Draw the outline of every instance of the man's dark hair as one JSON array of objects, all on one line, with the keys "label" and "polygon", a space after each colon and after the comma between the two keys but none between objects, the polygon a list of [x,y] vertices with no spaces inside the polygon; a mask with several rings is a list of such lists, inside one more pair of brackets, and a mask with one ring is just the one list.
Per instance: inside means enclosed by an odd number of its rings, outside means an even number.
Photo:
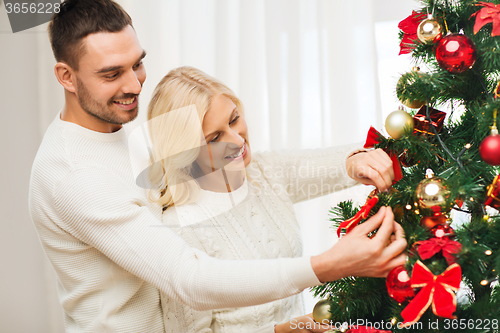
[{"label": "man's dark hair", "polygon": [[120,32],[128,25],[132,25],[132,21],[130,17],[120,5],[110,0],[65,0],[61,5],[59,13],[54,14],[49,24],[48,28],[49,36],[52,48],[56,61],[66,63],[77,71],[79,66],[79,61],[85,50],[85,46],[82,40],[87,36],[94,33],[105,32]]}]

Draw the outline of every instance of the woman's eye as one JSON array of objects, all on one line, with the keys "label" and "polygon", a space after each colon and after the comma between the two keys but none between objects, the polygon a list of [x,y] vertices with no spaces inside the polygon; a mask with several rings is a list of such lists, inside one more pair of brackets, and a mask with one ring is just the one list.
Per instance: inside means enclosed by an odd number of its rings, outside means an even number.
[{"label": "woman's eye", "polygon": [[240,116],[237,116],[232,120],[231,121],[229,124],[233,124],[234,123],[238,120]]},{"label": "woman's eye", "polygon": [[210,142],[215,142],[219,139],[220,135],[219,133],[217,136],[213,138]]}]

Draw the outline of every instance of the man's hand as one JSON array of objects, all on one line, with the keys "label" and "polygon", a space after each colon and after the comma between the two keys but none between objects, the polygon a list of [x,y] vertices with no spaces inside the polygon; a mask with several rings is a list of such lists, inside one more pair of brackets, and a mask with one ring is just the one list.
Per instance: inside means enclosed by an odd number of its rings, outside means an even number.
[{"label": "man's hand", "polygon": [[366,185],[375,185],[379,191],[384,191],[389,189],[392,185],[394,178],[393,164],[389,156],[381,149],[378,149],[370,151],[364,152],[353,155],[347,159],[346,166],[347,172],[350,177],[359,182]]},{"label": "man's hand", "polygon": [[[381,207],[379,211],[372,217],[365,222],[359,225],[342,238],[328,251],[320,255],[311,258],[311,263],[318,279],[323,282],[332,281],[349,276],[370,277],[386,277],[390,270],[397,266],[405,264],[406,254],[403,252],[407,245],[402,227],[398,223],[394,221],[394,216],[390,207]],[[377,229],[379,229],[374,237],[369,238],[368,234]],[[387,244],[390,239],[393,240],[388,246]],[[394,233],[394,237],[390,236]]]},{"label": "man's hand", "polygon": [[280,324],[275,327],[275,333],[321,333],[326,332],[335,328],[334,326],[328,325],[323,325],[319,323],[314,321],[311,313],[307,315],[295,318],[286,323]]}]

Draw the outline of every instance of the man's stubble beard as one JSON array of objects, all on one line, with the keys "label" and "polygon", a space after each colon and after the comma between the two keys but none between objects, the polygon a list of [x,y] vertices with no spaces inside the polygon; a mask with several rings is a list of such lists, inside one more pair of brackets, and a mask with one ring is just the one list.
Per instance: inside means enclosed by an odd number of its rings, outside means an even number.
[{"label": "man's stubble beard", "polygon": [[[111,111],[109,107],[113,105],[113,100],[117,99],[128,98],[126,97],[116,98],[114,97],[108,101],[108,105],[103,105],[92,98],[91,94],[82,81],[76,76],[77,86],[78,88],[76,93],[78,101],[82,109],[88,114],[98,119],[107,123],[118,125],[122,125],[128,123],[132,121],[137,117],[139,104],[133,109],[128,111],[123,111],[127,113],[128,117],[120,117]],[[130,94],[130,96],[137,96],[139,95]]]}]

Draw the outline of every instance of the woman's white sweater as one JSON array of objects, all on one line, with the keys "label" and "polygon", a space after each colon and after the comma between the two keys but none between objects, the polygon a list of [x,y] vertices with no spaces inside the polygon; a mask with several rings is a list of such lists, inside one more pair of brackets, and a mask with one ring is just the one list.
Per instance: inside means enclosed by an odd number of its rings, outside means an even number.
[{"label": "woman's white sweater", "polygon": [[[353,151],[351,147],[337,147],[335,148],[291,152],[254,154],[252,161],[247,168],[248,178],[241,187],[229,193],[219,193],[202,190],[196,202],[179,206],[172,206],[163,213],[163,221],[191,246],[203,251],[214,258],[243,260],[249,259],[293,258],[302,256],[302,247],[299,226],[293,210],[294,203],[343,189],[356,183],[346,175],[345,164],[347,156]],[[291,319],[305,314],[302,297],[297,295],[262,305],[217,310],[197,311],[178,302],[167,294],[162,293],[162,306],[165,318],[166,332],[173,333],[183,332],[196,333],[274,333],[274,324],[286,322]],[[246,281],[241,280],[233,282],[244,285]]]}]

